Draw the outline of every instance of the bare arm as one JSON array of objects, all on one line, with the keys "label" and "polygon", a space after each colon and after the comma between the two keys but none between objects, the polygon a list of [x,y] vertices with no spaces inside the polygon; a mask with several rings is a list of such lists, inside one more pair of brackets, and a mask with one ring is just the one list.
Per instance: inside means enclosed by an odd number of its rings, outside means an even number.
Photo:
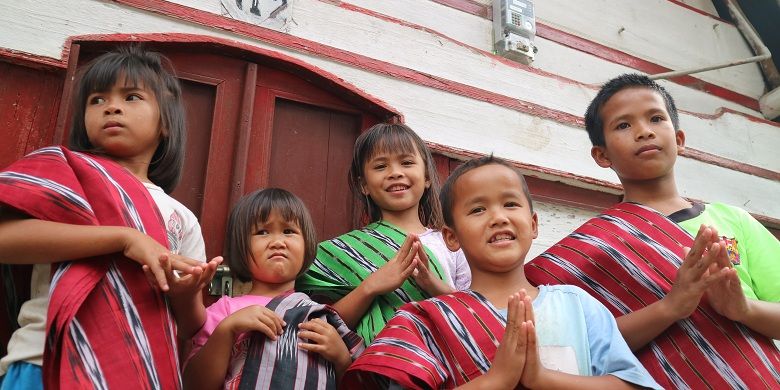
[{"label": "bare arm", "polygon": [[[85,258],[119,252],[138,263],[149,266],[158,285],[166,292],[168,288],[164,271],[159,262],[160,256],[169,253],[167,249],[149,236],[133,228],[116,226],[90,226],[76,225],[26,218],[19,214],[4,214],[0,221],[0,263],[31,264],[48,263]],[[188,273],[197,272],[193,269],[200,263],[177,255],[172,262],[175,269]]]},{"label": "bare arm", "polygon": [[415,235],[409,235],[395,256],[383,266],[363,280],[358,287],[338,301],[333,306],[348,327],[353,328],[357,325],[375,298],[380,295],[385,294],[398,288],[413,272],[417,263],[415,256],[420,245]]}]

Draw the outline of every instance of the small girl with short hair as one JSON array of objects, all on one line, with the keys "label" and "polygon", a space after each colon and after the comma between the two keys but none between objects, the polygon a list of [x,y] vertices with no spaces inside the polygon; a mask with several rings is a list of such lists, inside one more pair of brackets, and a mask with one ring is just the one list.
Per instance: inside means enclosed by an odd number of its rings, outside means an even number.
[{"label": "small girl with short hair", "polygon": [[[50,147],[37,150],[0,172],[0,263],[34,264],[31,300],[23,304],[19,317],[21,328],[14,333],[8,346],[9,354],[0,363],[0,369],[7,371],[2,388],[86,388],[91,387],[176,388],[180,386],[174,323],[165,298],[160,291],[171,291],[170,305],[185,335],[192,303],[200,299],[200,290],[213,274],[219,259],[205,264],[204,244],[196,217],[168,194],[175,188],[181,174],[185,140],[184,113],[179,85],[162,56],[131,45],[102,55],[86,66],[76,85],[70,142],[71,148]],[[156,285],[149,284],[140,265],[149,269]],[[187,275],[169,280],[173,268]]]},{"label": "small girl with short hair", "polygon": [[363,228],[320,243],[316,259],[308,272],[298,279],[297,288],[312,295],[335,302],[334,307],[350,327],[355,327],[358,334],[369,343],[393,315],[396,309],[405,303],[468,288],[470,281],[470,270],[462,252],[452,252],[447,249],[439,230],[443,223],[438,196],[439,185],[431,153],[420,137],[410,128],[401,124],[377,124],[364,132],[356,141],[349,176],[350,187],[355,203],[360,204],[370,223]]},{"label": "small girl with short hair", "polygon": [[235,297],[224,296],[207,309],[205,322],[193,339],[193,348],[184,372],[184,387],[232,389],[249,382],[253,389],[258,383],[264,388],[289,388],[318,389],[333,388],[352,361],[352,357],[363,350],[362,340],[346,326],[333,309],[313,302],[305,294],[293,292],[295,279],[307,270],[313,261],[316,247],[316,236],[309,212],[298,197],[284,189],[268,188],[244,196],[233,209],[229,218],[225,246],[225,257],[234,277],[243,282],[252,282],[251,289],[246,295]]}]

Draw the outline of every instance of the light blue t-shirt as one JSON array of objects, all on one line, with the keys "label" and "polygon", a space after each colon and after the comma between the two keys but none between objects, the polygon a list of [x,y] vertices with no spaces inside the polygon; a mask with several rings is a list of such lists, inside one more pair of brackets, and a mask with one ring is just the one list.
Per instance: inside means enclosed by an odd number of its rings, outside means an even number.
[{"label": "light blue t-shirt", "polygon": [[[569,285],[559,285],[551,286],[541,285],[539,289],[539,293],[533,303],[535,326],[542,364],[547,368],[585,376],[613,375],[627,382],[647,388],[662,389],[653,379],[631,351],[619,331],[614,317],[601,303],[578,287]],[[506,319],[506,309],[500,311]]]}]

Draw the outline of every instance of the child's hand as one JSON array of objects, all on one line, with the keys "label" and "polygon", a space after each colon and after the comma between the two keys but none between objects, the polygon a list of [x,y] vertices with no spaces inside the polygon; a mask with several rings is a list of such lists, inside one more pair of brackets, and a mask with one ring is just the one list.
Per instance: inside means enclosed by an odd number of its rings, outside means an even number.
[{"label": "child's hand", "polygon": [[530,299],[521,299],[521,293],[525,296],[525,290],[520,293],[511,295],[508,300],[507,321],[505,333],[503,338],[499,345],[491,367],[485,375],[491,377],[496,388],[515,388],[522,378],[527,365],[528,335],[528,327],[532,323],[533,313],[531,308]]},{"label": "child's hand", "polygon": [[399,250],[393,258],[384,265],[367,277],[362,283],[365,289],[373,295],[380,295],[388,293],[400,287],[404,282],[413,272],[417,263],[415,256],[420,245],[418,239],[415,235],[409,234]]},{"label": "child's hand", "polygon": [[708,301],[714,310],[723,316],[733,321],[742,322],[747,315],[749,308],[748,302],[741,285],[736,269],[729,268],[723,271],[725,273],[724,277],[713,283],[706,291]]},{"label": "child's hand", "polygon": [[681,319],[686,318],[692,314],[695,310],[708,287],[722,278],[725,274],[717,263],[725,250],[722,244],[717,242],[717,231],[713,228],[702,225],[697,234],[692,248],[686,248],[687,252],[682,264],[678,270],[674,284],[670,292],[663,298],[674,318]]},{"label": "child's hand", "polygon": [[[165,272],[166,280],[169,287],[168,294],[172,296],[199,296],[200,291],[210,282],[214,275],[217,267],[223,260],[222,256],[217,256],[207,263],[201,263],[197,267],[193,267],[193,273],[177,276],[173,270],[172,264],[176,261],[182,261],[183,256],[163,254],[160,258],[160,264]],[[155,281],[154,277],[148,265],[144,265],[143,270],[148,280],[154,285]]]},{"label": "child's hand", "polygon": [[430,271],[429,264],[429,259],[422,245],[419,245],[417,253],[417,266],[412,275],[416,283],[431,296],[436,296],[450,293],[456,291]]},{"label": "child's hand", "polygon": [[[124,241],[124,247],[123,254],[127,257],[137,262],[143,266],[148,266],[149,270],[155,281],[153,284],[158,286],[164,291],[168,291],[169,287],[166,276],[166,272],[160,262],[161,256],[171,254],[166,248],[149,236],[135,229],[128,228]],[[186,258],[182,256],[178,256],[170,263],[173,269],[189,274],[193,274],[203,272],[200,267],[201,263],[196,260]]]},{"label": "child's hand", "polygon": [[258,331],[262,333],[272,340],[277,340],[278,335],[282,334],[283,328],[286,324],[275,312],[263,306],[257,305],[251,305],[235,312],[223,320],[217,327],[231,332],[234,339],[243,333],[250,331]]},{"label": "child's hand", "polygon": [[308,340],[308,343],[298,343],[298,347],[307,351],[317,353],[332,363],[337,372],[344,372],[352,362],[351,354],[343,340],[334,327],[322,319],[317,318],[310,321],[304,322],[298,325],[300,329],[299,338]]}]

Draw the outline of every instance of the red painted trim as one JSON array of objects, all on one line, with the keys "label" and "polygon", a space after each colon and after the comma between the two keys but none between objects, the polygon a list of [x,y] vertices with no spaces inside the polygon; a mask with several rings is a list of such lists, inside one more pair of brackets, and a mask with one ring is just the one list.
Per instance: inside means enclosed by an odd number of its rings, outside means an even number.
[{"label": "red painted trim", "polygon": [[469,0],[430,0],[432,1],[461,11],[467,13],[491,20],[492,20],[492,7],[489,5],[479,3]]},{"label": "red painted trim", "polygon": [[[541,37],[560,44],[592,55],[614,63],[626,66],[648,74],[656,74],[673,70],[621,51],[557,29],[537,21],[537,36]],[[755,111],[760,111],[758,100],[731,90],[699,79],[692,76],[681,76],[669,80],[681,85],[700,90],[747,107]],[[469,0],[431,0],[437,3],[477,16],[492,20],[492,12],[490,5],[476,4]],[[714,18],[724,23],[731,25],[730,23],[699,10],[674,0],[666,0]]]},{"label": "red painted trim", "polygon": [[[496,104],[501,100],[512,100],[510,104],[505,106],[513,109],[523,105],[537,106],[535,104],[508,97],[399,66],[311,41],[221,16],[180,5],[156,0],[115,0],[115,1],[146,10],[229,31],[309,54],[327,58],[350,65],[448,91],[477,99],[483,95],[491,95],[491,99],[483,100]],[[575,85],[595,89],[596,87],[582,83],[509,60],[456,41],[430,29],[403,21],[359,7],[339,2],[321,0],[337,6],[431,33],[480,53],[506,65]],[[732,99],[740,95],[726,89],[712,85],[712,93],[720,91],[733,94]],[[459,92],[459,85],[474,91],[480,91],[475,95],[470,95],[467,91]],[[466,3],[474,5],[467,0],[447,1],[447,3]],[[752,109],[758,110],[758,102],[754,100],[755,105]],[[698,80],[696,85],[707,84]],[[610,49],[594,43],[606,50]],[[578,38],[585,43],[591,42]],[[665,72],[667,68],[658,68]],[[620,52],[613,50],[613,54]],[[545,106],[542,110],[549,110]]]},{"label": "red painted trim", "polygon": [[[611,62],[629,67],[648,74],[655,74],[667,72],[673,70],[615,49],[557,29],[541,23],[537,23],[537,36],[547,39],[560,44],[592,55]],[[706,92],[710,94],[736,103],[756,111],[760,111],[758,100],[731,90],[688,75],[673,78],[669,80],[678,84]]]},{"label": "red painted trim", "polygon": [[234,206],[245,192],[244,183],[245,181],[251,134],[253,113],[255,105],[255,96],[258,66],[254,63],[248,63],[246,67],[241,106],[241,112],[238,127],[238,133],[235,151],[229,201],[230,208]]},{"label": "red painted trim", "polygon": [[749,174],[775,181],[780,181],[780,172],[775,171],[743,163],[695,149],[686,148],[681,154],[682,156],[694,159],[709,164]]},{"label": "red painted trim", "polygon": [[713,15],[705,11],[684,3],[680,1],[676,0],[666,0],[674,4],[682,7],[705,16],[709,17],[718,21],[729,25],[733,25],[733,23],[719,17],[720,16]]},{"label": "red painted trim", "polygon": [[[584,121],[581,117],[533,103],[509,97],[468,85],[452,81],[360,55],[337,49],[266,29],[261,29],[254,27],[246,33],[256,38],[263,39],[268,38],[272,41],[314,55],[323,56],[336,61],[426,86],[497,105],[576,127],[584,128]],[[313,72],[318,72],[330,81],[339,80],[337,84],[343,88],[346,82],[325,71],[283,54],[215,37],[173,33],[167,34],[123,34],[84,36],[71,38],[75,41],[144,41],[167,42],[203,42],[235,47],[267,56],[282,59]],[[707,163],[724,166],[730,169],[740,168],[729,160],[720,164],[708,158]],[[762,168],[755,167],[738,170],[764,177]],[[239,27],[245,27],[246,23],[229,19],[221,22],[235,24]],[[210,18],[226,19],[225,18],[198,10]],[[695,158],[701,155],[691,153],[690,157]],[[360,91],[357,87],[351,86],[352,91]],[[742,167],[752,167],[746,163]],[[122,1],[136,1],[134,0],[118,0]]]},{"label": "red painted trim", "polygon": [[19,65],[45,70],[64,70],[66,67],[66,57],[61,60],[52,58],[0,47],[0,58],[1,60]]},{"label": "red painted trim", "polygon": [[77,61],[67,61],[71,58],[77,59],[80,51],[80,45],[76,44],[67,44],[67,52],[63,52],[63,60],[67,65],[66,76],[64,81],[59,110],[55,126],[55,130],[53,138],[53,144],[58,145],[64,143],[67,132],[65,128],[69,118],[71,117],[70,113],[72,108],[71,100],[76,72]]},{"label": "red painted trim", "polygon": [[[570,172],[562,171],[532,164],[529,164],[506,159],[519,169],[535,172],[542,175],[547,175],[593,185],[603,188],[610,188],[616,190],[622,191],[621,185],[606,181],[585,176],[577,175]],[[486,154],[458,148],[446,145],[430,142],[426,142],[427,146],[434,152],[455,158],[461,160],[467,160],[485,156]]]}]

